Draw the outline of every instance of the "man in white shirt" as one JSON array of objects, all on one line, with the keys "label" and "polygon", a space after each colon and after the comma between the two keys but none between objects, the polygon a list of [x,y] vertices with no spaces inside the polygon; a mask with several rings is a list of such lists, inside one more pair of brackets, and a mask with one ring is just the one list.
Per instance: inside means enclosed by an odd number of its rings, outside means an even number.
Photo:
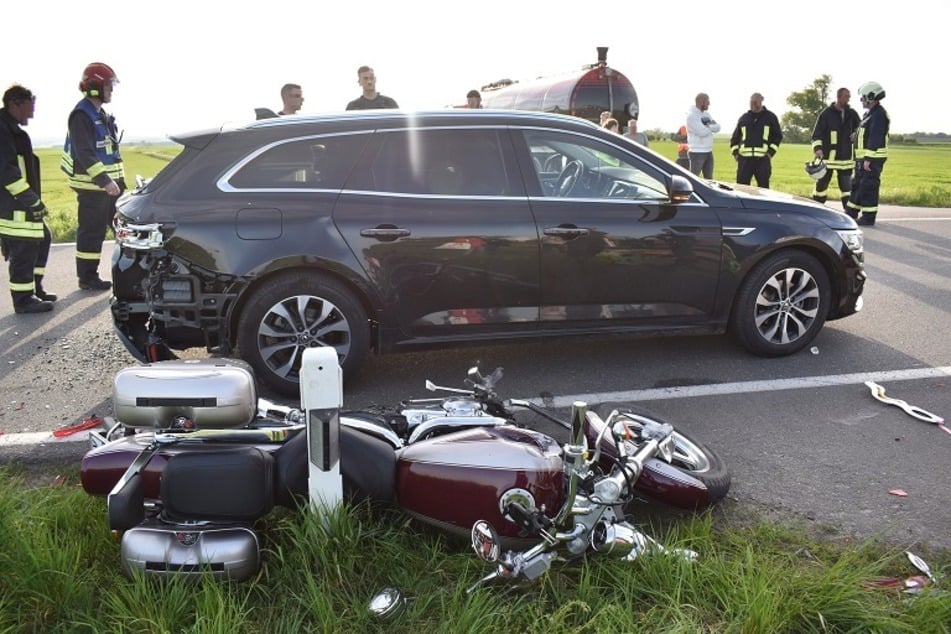
[{"label": "man in white shirt", "polygon": [[695,99],[695,105],[688,110],[686,123],[690,171],[707,179],[711,179],[713,175],[714,162],[713,153],[713,135],[719,132],[721,127],[712,117],[708,111],[710,103],[709,96],[705,93],[698,93]]}]

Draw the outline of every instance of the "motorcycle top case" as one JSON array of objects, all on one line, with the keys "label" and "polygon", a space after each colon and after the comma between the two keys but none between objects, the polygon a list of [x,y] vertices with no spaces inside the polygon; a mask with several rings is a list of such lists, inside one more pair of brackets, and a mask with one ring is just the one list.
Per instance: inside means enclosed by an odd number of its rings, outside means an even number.
[{"label": "motorcycle top case", "polygon": [[172,360],[125,368],[115,375],[113,388],[114,417],[128,427],[143,428],[163,428],[182,427],[179,419],[184,419],[187,429],[244,427],[254,420],[257,412],[257,399],[254,377],[249,365],[240,360],[228,359],[196,359],[192,360]]}]

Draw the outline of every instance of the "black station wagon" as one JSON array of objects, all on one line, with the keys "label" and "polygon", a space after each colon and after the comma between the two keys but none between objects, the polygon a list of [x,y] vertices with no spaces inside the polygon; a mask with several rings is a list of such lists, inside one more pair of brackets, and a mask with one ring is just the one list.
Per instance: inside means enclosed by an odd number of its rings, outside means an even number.
[{"label": "black station wagon", "polygon": [[385,353],[418,347],[574,334],[686,334],[731,332],[743,347],[760,356],[795,353],[812,341],[826,321],[860,311],[864,281],[862,234],[850,217],[815,203],[775,192],[700,180],[652,151],[576,117],[515,111],[451,110],[415,113],[389,110],[259,120],[241,127],[175,136],[184,149],[164,170],[120,200],[114,254],[112,311],[117,333],[141,362],[174,357],[174,350],[201,347],[218,354],[236,354],[251,364],[259,379],[280,393],[297,395],[302,352],[307,347],[334,346],[345,374],[357,370],[370,351]]}]

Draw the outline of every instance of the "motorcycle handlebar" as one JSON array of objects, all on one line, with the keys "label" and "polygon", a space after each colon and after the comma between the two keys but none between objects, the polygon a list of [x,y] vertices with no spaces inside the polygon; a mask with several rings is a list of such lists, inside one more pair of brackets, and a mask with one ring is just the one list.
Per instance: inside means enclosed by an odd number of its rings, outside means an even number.
[{"label": "motorcycle handlebar", "polygon": [[566,429],[570,430],[572,428],[569,423],[554,416],[542,408],[526,400],[514,399],[510,399],[505,403],[509,406],[514,407],[521,407],[529,410],[545,418],[550,421],[555,423]]}]

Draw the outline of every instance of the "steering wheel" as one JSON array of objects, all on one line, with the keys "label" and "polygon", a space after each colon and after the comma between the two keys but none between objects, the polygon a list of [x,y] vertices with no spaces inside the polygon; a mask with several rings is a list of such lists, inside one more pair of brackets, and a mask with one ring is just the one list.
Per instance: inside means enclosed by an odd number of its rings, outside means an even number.
[{"label": "steering wheel", "polygon": [[573,160],[567,163],[567,164],[559,175],[556,182],[555,191],[558,196],[564,197],[569,195],[573,190],[577,184],[583,171],[583,164],[578,160]]},{"label": "steering wheel", "polygon": [[553,154],[547,158],[544,164],[544,171],[547,172],[562,171],[562,164],[565,160],[565,156],[560,154]]}]

